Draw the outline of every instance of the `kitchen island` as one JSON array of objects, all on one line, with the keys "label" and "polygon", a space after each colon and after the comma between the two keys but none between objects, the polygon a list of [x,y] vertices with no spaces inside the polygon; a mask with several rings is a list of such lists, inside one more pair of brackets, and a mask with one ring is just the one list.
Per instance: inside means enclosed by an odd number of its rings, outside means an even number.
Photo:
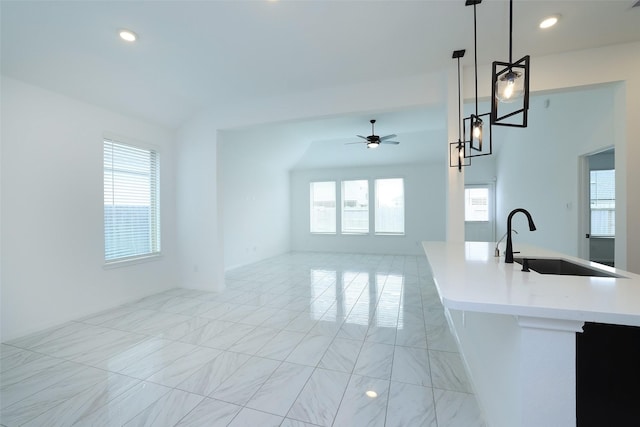
[{"label": "kitchen island", "polygon": [[585,321],[606,324],[640,326],[640,276],[536,247],[515,244],[516,257],[560,258],[608,273],[615,277],[600,277],[542,274],[533,271],[523,272],[520,263],[506,264],[503,257],[494,257],[495,242],[424,242],[423,247],[432,270],[434,280],[451,329],[455,337],[479,403],[488,424],[493,427],[538,426],[576,426],[576,333],[581,333]]}]

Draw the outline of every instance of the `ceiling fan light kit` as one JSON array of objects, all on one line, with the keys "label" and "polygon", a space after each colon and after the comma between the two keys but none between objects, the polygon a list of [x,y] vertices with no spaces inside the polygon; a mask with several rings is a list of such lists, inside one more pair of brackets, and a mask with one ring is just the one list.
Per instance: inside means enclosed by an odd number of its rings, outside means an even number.
[{"label": "ceiling fan light kit", "polygon": [[396,134],[392,134],[381,137],[375,134],[374,127],[376,120],[374,119],[370,119],[371,127],[371,135],[366,137],[361,135],[355,135],[358,137],[363,139],[365,141],[360,141],[346,144],[354,144],[365,143],[368,149],[373,149],[378,148],[380,144],[386,144],[397,145],[400,143],[397,141],[393,141],[390,139],[398,137]]}]

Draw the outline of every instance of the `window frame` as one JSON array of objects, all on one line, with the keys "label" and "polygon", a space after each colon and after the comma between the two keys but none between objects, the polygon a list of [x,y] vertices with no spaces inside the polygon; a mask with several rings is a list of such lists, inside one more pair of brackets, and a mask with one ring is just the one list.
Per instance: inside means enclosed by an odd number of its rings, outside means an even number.
[{"label": "window frame", "polygon": [[[161,151],[157,146],[138,142],[130,142],[127,138],[104,136],[102,139],[103,155],[103,253],[103,259],[105,268],[157,259],[162,256],[161,174]],[[107,166],[107,150],[113,150],[115,145],[134,151],[146,152],[150,155],[149,164],[149,229],[149,243],[150,251],[140,252],[130,255],[117,256],[108,258],[107,245],[108,236],[107,223],[107,180],[109,168]],[[111,182],[113,182],[114,172],[111,168]]]},{"label": "window frame", "polygon": [[[589,229],[590,237],[599,238],[615,238],[616,229],[615,224],[616,199],[615,178],[616,168],[611,168],[609,169],[593,169],[589,170]],[[597,174],[600,172],[611,172],[613,175],[613,199],[595,199],[592,197],[593,191],[593,173]],[[594,212],[608,212],[613,215],[613,232],[610,234],[593,233],[594,228],[593,217]],[[613,207],[593,207],[594,201],[603,201],[605,200],[612,201]]]},{"label": "window frame", "polygon": [[[406,199],[405,197],[406,193],[405,178],[396,176],[394,177],[381,177],[373,179],[374,197],[374,206],[373,210],[374,222],[374,235],[385,236],[402,236],[406,235]],[[378,231],[378,225],[377,221],[379,208],[378,207],[378,181],[384,181],[386,180],[400,180],[402,184],[402,231],[400,232]]]},{"label": "window frame", "polygon": [[[310,181],[309,186],[309,231],[311,234],[324,235],[336,235],[338,228],[337,220],[338,206],[337,180],[321,180],[319,181]],[[313,219],[314,205],[314,193],[313,189],[314,185],[320,183],[333,183],[333,192],[334,212],[333,231],[315,231],[313,228],[314,223]]]},{"label": "window frame", "polygon": [[[489,184],[466,184],[464,190],[464,199],[465,211],[464,213],[465,223],[483,223],[487,224],[491,222],[493,213],[492,212],[492,192],[491,188]],[[479,220],[467,219],[467,190],[476,190],[478,189],[485,189],[487,192],[486,206],[487,210],[487,220]]]},{"label": "window frame", "polygon": [[[370,234],[371,228],[370,220],[371,206],[371,191],[370,180],[366,178],[360,179],[345,179],[340,181],[340,195],[339,199],[340,203],[340,235],[366,235]],[[360,231],[355,229],[351,230],[345,230],[345,182],[365,182],[367,189],[367,199],[366,216],[367,226],[365,231]]]}]

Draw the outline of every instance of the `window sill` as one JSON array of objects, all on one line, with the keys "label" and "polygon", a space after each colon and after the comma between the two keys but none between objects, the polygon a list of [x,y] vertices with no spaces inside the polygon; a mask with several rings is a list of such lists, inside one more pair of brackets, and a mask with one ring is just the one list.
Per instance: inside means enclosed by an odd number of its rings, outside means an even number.
[{"label": "window sill", "polygon": [[111,269],[129,266],[144,263],[161,260],[162,256],[162,253],[157,253],[148,255],[117,260],[107,262],[103,265],[103,269]]},{"label": "window sill", "polygon": [[405,233],[375,233],[376,236],[405,236]]}]

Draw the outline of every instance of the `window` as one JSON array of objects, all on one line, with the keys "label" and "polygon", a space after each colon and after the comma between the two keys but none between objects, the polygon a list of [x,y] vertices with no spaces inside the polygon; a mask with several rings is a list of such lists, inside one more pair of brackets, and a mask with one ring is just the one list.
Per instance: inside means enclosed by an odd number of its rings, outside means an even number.
[{"label": "window", "polygon": [[336,233],[336,184],[334,180],[328,182],[312,182],[310,185],[311,203],[310,210],[310,231],[313,233]]},{"label": "window", "polygon": [[342,181],[342,233],[369,233],[369,197],[368,180]]},{"label": "window", "polygon": [[590,170],[590,198],[591,220],[591,235],[598,237],[615,237],[615,170]]},{"label": "window", "polygon": [[402,177],[392,179],[379,179],[375,180],[375,230],[376,234],[404,234],[404,185]]},{"label": "window", "polygon": [[109,140],[104,140],[104,223],[105,245],[105,262],[111,262],[160,254],[159,171],[159,157],[157,152],[138,148]]},{"label": "window", "polygon": [[489,222],[489,188],[485,187],[473,187],[471,188],[465,188],[465,221],[480,222]]}]

